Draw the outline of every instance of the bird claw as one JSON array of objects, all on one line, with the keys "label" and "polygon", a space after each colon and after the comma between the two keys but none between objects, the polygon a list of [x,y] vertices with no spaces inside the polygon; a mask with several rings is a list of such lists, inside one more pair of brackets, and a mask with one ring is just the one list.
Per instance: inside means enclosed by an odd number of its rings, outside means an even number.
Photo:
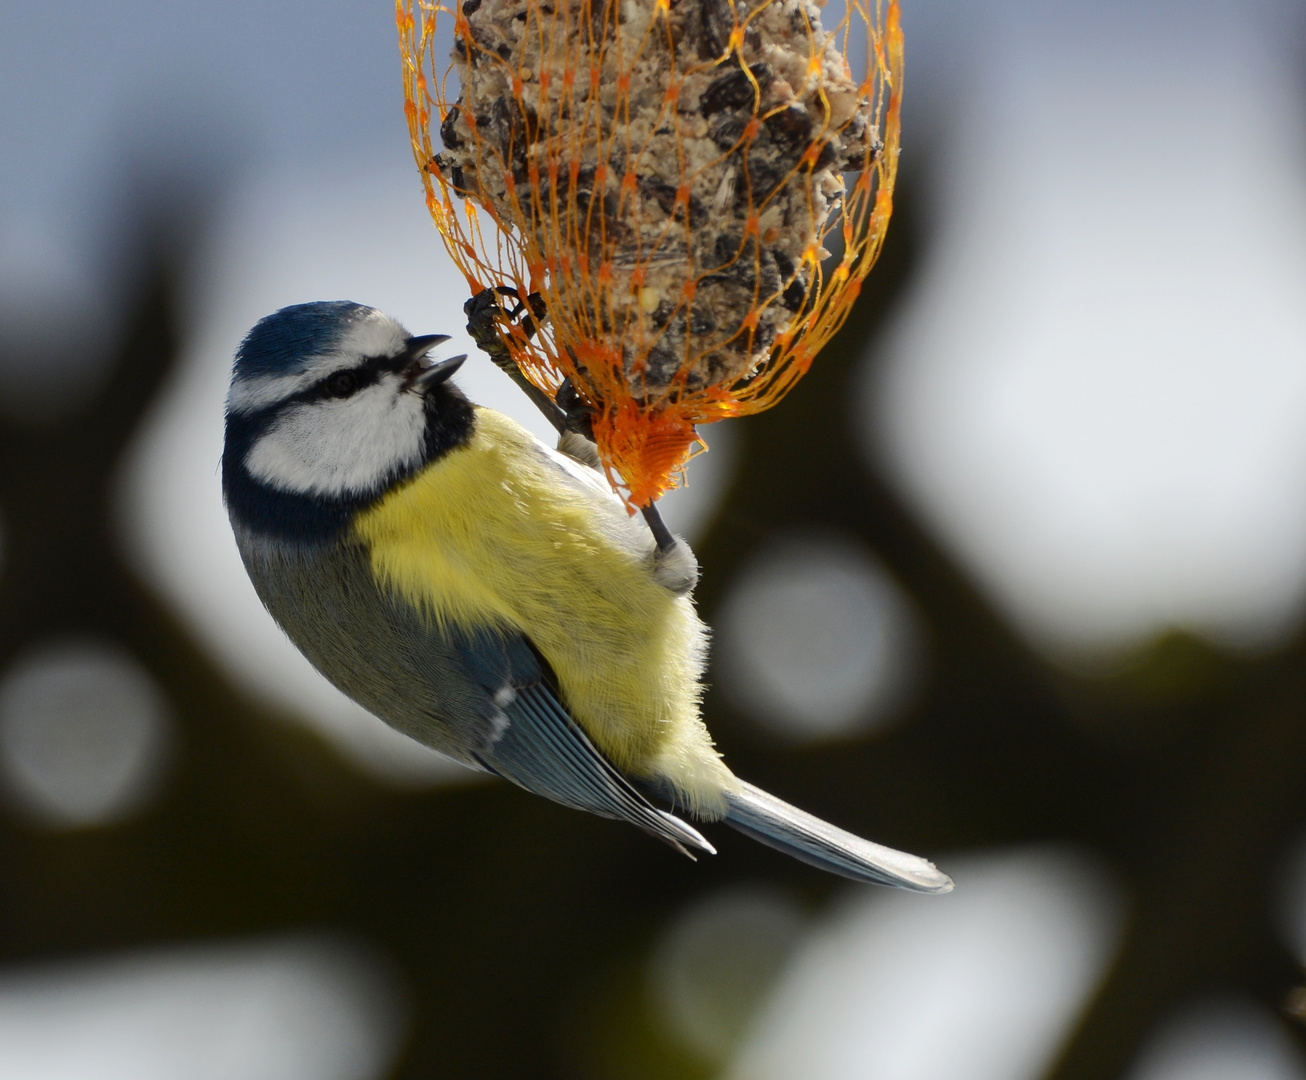
[{"label": "bird claw", "polygon": [[[534,336],[546,314],[544,299],[538,292],[529,294],[524,300],[513,286],[501,285],[482,290],[464,303],[464,312],[468,319],[467,330],[478,345],[494,357],[496,348],[505,351],[500,335],[500,324],[519,330],[527,340]],[[505,297],[517,301],[510,310],[503,301]]]},{"label": "bird claw", "polygon": [[584,400],[571,382],[570,378],[564,377],[554,396],[555,403],[562,412],[565,418],[566,430],[581,436],[594,443],[593,422],[596,410]]},{"label": "bird claw", "polygon": [[[546,315],[545,301],[539,293],[531,293],[524,300],[513,286],[501,285],[481,290],[464,303],[468,333],[489,358],[520,387],[560,434],[564,443],[570,441],[572,448],[563,451],[588,464],[591,456],[586,448],[574,446],[576,436],[594,444],[593,423],[596,413],[569,378],[564,378],[552,397],[528,380],[504,340],[500,327],[506,325],[513,334],[520,332],[529,341]],[[691,591],[698,579],[698,566],[692,552],[668,531],[655,506],[651,505],[642,510],[657,545],[659,562],[654,571],[661,584],[680,595]],[[504,298],[515,300],[513,308],[505,307]],[[681,548],[688,556],[677,554]],[[599,460],[595,449],[592,459]]]},{"label": "bird claw", "polygon": [[[569,379],[564,378],[551,401],[525,377],[503,338],[502,327],[506,326],[513,335],[521,334],[526,341],[534,336],[546,315],[545,301],[539,293],[531,293],[524,300],[513,286],[502,285],[482,290],[464,303],[468,333],[497,366],[517,382],[560,433],[574,433],[594,442],[593,427],[594,408],[586,402]],[[504,304],[504,297],[517,301],[510,309]]]}]

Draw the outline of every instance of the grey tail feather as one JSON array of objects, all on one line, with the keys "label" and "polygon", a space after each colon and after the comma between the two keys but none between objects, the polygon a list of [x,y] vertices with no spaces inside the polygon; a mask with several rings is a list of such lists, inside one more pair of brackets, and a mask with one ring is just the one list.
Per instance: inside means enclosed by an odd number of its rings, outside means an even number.
[{"label": "grey tail feather", "polygon": [[854,880],[897,887],[925,893],[946,893],[953,889],[953,881],[925,859],[867,841],[792,806],[753,785],[740,781],[738,790],[726,792],[727,806],[726,822],[741,833],[816,867]]}]

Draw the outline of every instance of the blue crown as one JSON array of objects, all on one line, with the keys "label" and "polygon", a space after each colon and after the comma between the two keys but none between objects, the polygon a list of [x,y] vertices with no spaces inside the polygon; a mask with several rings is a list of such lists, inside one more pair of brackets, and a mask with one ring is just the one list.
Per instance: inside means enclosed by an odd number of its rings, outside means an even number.
[{"label": "blue crown", "polygon": [[253,327],[238,347],[235,357],[235,378],[287,374],[304,369],[307,359],[331,350],[352,324],[372,313],[372,308],[349,301],[320,301],[289,306],[263,318]]}]

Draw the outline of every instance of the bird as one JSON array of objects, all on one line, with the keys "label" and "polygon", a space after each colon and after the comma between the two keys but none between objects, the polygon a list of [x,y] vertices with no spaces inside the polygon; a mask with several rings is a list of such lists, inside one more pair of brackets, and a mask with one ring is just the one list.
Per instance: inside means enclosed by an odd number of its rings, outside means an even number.
[{"label": "bird", "polygon": [[258,321],[237,347],[226,403],[221,475],[224,500],[243,564],[264,606],[300,651],[337,688],[395,729],[446,756],[569,807],[632,824],[690,856],[716,850],[690,820],[724,823],[795,858],[847,878],[928,893],[948,892],[952,880],[925,859],[860,839],[734,776],[717,751],[700,715],[708,637],[691,599],[699,568],[686,542],[675,536],[660,544],[647,523],[629,512],[599,469],[592,445],[571,431],[555,449],[503,414],[471,403],[452,380],[466,355],[435,361],[428,354],[451,339],[441,334],[414,336],[380,310],[349,301],[316,301],[286,307]]}]

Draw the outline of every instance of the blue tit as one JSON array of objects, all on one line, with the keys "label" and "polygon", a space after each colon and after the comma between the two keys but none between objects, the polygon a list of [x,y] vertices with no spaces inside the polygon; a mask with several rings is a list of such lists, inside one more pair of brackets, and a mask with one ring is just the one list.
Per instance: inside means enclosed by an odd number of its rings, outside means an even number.
[{"label": "blue tit", "polygon": [[702,821],[719,821],[804,861],[854,879],[934,893],[949,891],[951,880],[926,860],[857,838],[736,778],[722,761],[699,715],[707,636],[690,597],[698,567],[683,541],[659,548],[645,522],[630,515],[592,464],[593,445],[570,435],[572,454],[553,449],[500,413],[473,405],[449,379],[466,357],[429,362],[427,352],[448,338],[412,335],[376,309],[346,301],[290,306],[258,322],[238,348],[227,403],[222,488],[247,573],[271,615],[320,672],[346,694],[400,732],[474,769],[487,771],[564,805],[633,824],[684,851],[715,851],[681,814]]}]

